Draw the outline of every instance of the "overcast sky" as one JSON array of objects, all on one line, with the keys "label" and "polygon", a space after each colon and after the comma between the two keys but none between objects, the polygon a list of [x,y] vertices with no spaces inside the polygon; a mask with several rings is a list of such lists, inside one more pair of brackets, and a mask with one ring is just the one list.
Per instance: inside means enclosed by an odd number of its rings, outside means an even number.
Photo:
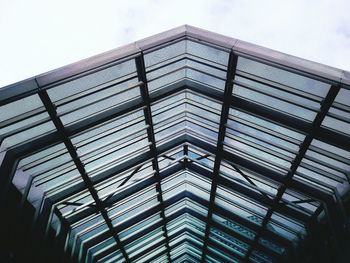
[{"label": "overcast sky", "polygon": [[121,1],[115,0],[58,0],[0,0],[0,87],[56,68],[88,57],[183,24],[189,24],[291,54],[350,71],[350,0],[277,0],[273,1],[261,0],[128,0]]}]

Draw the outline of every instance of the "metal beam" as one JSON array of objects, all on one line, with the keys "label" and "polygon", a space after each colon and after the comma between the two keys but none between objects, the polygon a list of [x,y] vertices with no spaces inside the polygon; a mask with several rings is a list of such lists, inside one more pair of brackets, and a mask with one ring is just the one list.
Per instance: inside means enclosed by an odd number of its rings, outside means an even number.
[{"label": "metal beam", "polygon": [[215,159],[212,177],[212,180],[210,194],[210,204],[208,208],[207,222],[206,226],[203,246],[202,253],[201,262],[205,262],[205,256],[207,252],[208,248],[209,235],[211,226],[212,216],[215,204],[215,200],[217,185],[217,181],[219,176],[219,172],[222,158],[223,150],[223,144],[225,136],[226,128],[230,105],[230,101],[232,96],[233,84],[238,58],[231,50],[229,57],[225,87],[224,94],[224,98],[221,111],[220,122],[218,137],[215,155]]},{"label": "metal beam", "polygon": [[[244,173],[234,164],[231,164],[231,165],[244,179],[252,185],[256,187],[257,187],[255,183]],[[265,198],[270,199],[272,198],[264,192],[262,191],[260,191],[260,192]]]},{"label": "metal beam", "polygon": [[[170,207],[177,202],[185,198],[188,198],[197,203],[205,207],[208,206],[209,202],[198,196],[194,194],[187,191],[183,191],[174,196],[170,198],[164,202],[166,207]],[[153,207],[123,223],[118,227],[121,231],[128,228],[137,223],[140,222],[157,213],[160,212],[160,205]],[[206,217],[195,211],[191,209],[187,208],[183,208],[166,218],[167,223],[184,213],[188,213],[192,215],[205,223]],[[101,242],[110,236],[108,236],[107,233],[100,233],[93,239],[84,243],[84,254],[88,248],[93,246]],[[250,239],[241,234],[237,233],[229,229],[224,230],[224,231],[248,244],[252,244],[253,240]],[[281,256],[258,243],[258,248],[268,255],[275,257],[280,258]],[[142,234],[138,233],[134,235],[123,241],[123,244],[126,245],[132,242],[138,238]],[[142,233],[146,234],[158,227],[162,226],[163,222],[157,223],[142,231]],[[272,231],[269,238],[273,240],[278,243],[281,243],[281,238],[277,239],[273,237],[275,235]],[[287,249],[291,249],[292,246],[284,239],[282,243]],[[215,228],[223,229],[223,226],[213,221],[212,223]],[[243,226],[248,227],[245,223],[243,218],[237,222]],[[231,216],[230,218],[235,221]],[[112,252],[112,248],[110,251]],[[257,225],[254,226],[258,227]]]},{"label": "metal beam", "polygon": [[[193,241],[189,239],[190,240],[186,240],[186,242],[199,250],[200,250],[200,246],[196,243]],[[151,262],[159,257],[164,253],[162,252],[160,252],[156,254],[150,258],[149,257],[149,261],[146,262]],[[183,244],[180,242],[171,247],[171,249],[175,249],[179,246]],[[177,259],[175,258],[172,260],[174,261]],[[161,243],[158,243],[158,245],[161,245]],[[182,232],[184,232],[183,230]],[[195,260],[194,262],[196,262]]]},{"label": "metal beam", "polygon": [[[311,128],[310,123],[283,113],[270,109],[261,105],[236,96],[232,96],[231,105],[234,108],[242,110],[251,114],[265,118],[284,126],[305,134],[307,134]],[[76,123],[66,127],[67,134],[71,136],[92,127],[136,109],[141,109],[144,105],[142,98],[136,98],[131,101]],[[223,100],[223,94],[208,87],[199,85],[188,80],[186,81],[180,81],[180,85],[173,84],[163,88],[161,91],[157,91],[152,94],[151,103],[186,89],[193,91],[199,94],[204,95],[216,100]],[[10,152],[19,158],[27,155],[43,148],[59,142],[59,139],[56,133],[52,133],[17,147],[11,149]],[[349,136],[344,135],[323,127],[321,127],[315,135],[315,138],[332,144],[343,149],[349,149],[350,147]]]},{"label": "metal beam", "polygon": [[112,222],[109,217],[107,211],[103,208],[102,203],[98,196],[98,194],[94,187],[92,182],[85,169],[83,164],[79,158],[75,148],[71,140],[67,135],[63,124],[57,114],[56,109],[46,91],[42,89],[39,93],[40,98],[46,109],[50,117],[56,128],[61,139],[65,145],[72,159],[78,170],[81,175],[84,182],[95,202],[109,229],[111,234],[119,246],[126,261],[129,262],[129,258],[118,236],[118,234],[113,226]]},{"label": "metal beam", "polygon": [[[14,167],[15,166],[9,165],[7,164],[11,163],[15,163],[17,160],[17,155],[15,155],[11,157],[11,154],[5,156],[4,163],[2,163],[6,165],[2,166],[7,171],[13,171]],[[33,144],[29,143],[28,146],[32,149],[26,148],[28,149],[23,151],[34,151],[40,149],[40,147],[46,147],[47,145],[46,143],[42,144],[38,144],[34,143]],[[59,142],[60,138],[57,132],[53,134],[51,134],[46,138],[50,138],[49,140],[54,143]],[[77,126],[76,125],[77,129],[73,129],[74,133],[80,130],[84,130],[86,128],[82,128],[79,123],[79,126]],[[87,122],[87,127],[91,125],[94,125],[95,122]],[[42,138],[39,139],[34,141],[42,141],[40,142],[46,141]],[[293,183],[292,181],[291,186],[296,185],[294,181]],[[126,107],[122,112],[127,112]],[[177,91],[182,90],[186,87],[181,88],[183,89],[177,89]],[[300,186],[300,182],[295,182]],[[301,188],[297,187],[297,189],[303,189],[305,188]],[[319,131],[314,134],[319,134]],[[7,173],[7,172],[4,174],[8,174],[11,172]],[[104,177],[100,177],[102,181],[102,179]],[[70,127],[67,129],[70,130]],[[223,153],[224,155],[227,153]],[[174,91],[173,89],[171,92]],[[229,156],[229,155],[230,154],[226,155]],[[15,152],[10,152],[13,153]]]},{"label": "metal beam", "polygon": [[166,242],[167,252],[169,262],[171,262],[170,252],[169,241],[168,233],[166,225],[165,209],[161,184],[161,178],[159,172],[158,156],[159,154],[156,147],[156,143],[153,122],[152,117],[151,102],[148,88],[145,64],[144,59],[143,53],[141,51],[141,55],[135,58],[137,73],[139,81],[142,81],[143,83],[140,87],[141,96],[143,100],[145,105],[144,110],[144,114],[146,125],[148,125],[147,133],[148,137],[148,141],[151,143],[149,147],[153,158],[152,161],[152,167],[155,172],[154,176],[157,180],[156,185],[156,190],[158,193],[157,198],[160,203],[161,207],[161,211],[160,213],[164,223],[163,227],[163,231]]},{"label": "metal beam", "polygon": [[[326,115],[338,93],[341,87],[339,86],[332,85],[329,90],[325,99],[321,104],[321,109],[317,114],[313,122],[309,133],[305,137],[301,145],[298,153],[295,157],[291,164],[291,166],[285,178],[283,185],[279,188],[275,198],[274,203],[268,210],[262,222],[263,232],[261,235],[256,235],[254,241],[255,244],[251,246],[245,256],[245,260],[248,261],[255,247],[258,242],[260,237],[264,234],[266,227],[275,209],[278,205],[284,193],[291,183],[294,175],[299,166],[303,159],[315,135],[320,127]],[[336,232],[334,236],[339,236]]]},{"label": "metal beam", "polygon": [[[176,146],[186,142],[196,145],[196,146],[204,149],[209,152],[214,152],[214,147],[190,136],[184,136],[172,142],[164,148],[162,147],[157,151],[164,152]],[[260,166],[254,167],[251,162],[247,162],[242,163],[242,160],[228,154],[229,159],[231,159],[238,163],[238,165],[242,165],[248,168],[258,172],[265,176],[270,176],[274,179],[278,181],[282,182],[283,178],[278,174],[272,170],[270,170]],[[328,198],[326,194],[321,195],[321,192],[317,189],[314,188],[309,185],[304,185],[299,182],[295,189],[297,190],[309,192],[310,193],[321,199]],[[104,207],[109,206],[117,200],[121,200],[118,198],[124,198],[119,193],[112,197],[107,202],[103,204]],[[131,193],[130,191],[137,191],[137,188],[132,187],[125,192],[123,192],[125,197]],[[96,212],[96,209],[88,208],[88,209],[92,214]],[[140,185],[138,184],[141,188],[144,187],[146,182],[142,182]],[[100,179],[103,180],[103,178],[108,178],[112,173],[106,175]],[[45,215],[45,211],[50,211],[49,205],[48,208],[42,210]],[[178,164],[179,167],[174,170],[181,169],[181,164]],[[121,168],[119,167],[114,168],[114,172]],[[188,164],[194,167],[196,164]],[[47,206],[44,204],[45,208]],[[168,172],[171,173],[171,171]]]},{"label": "metal beam", "polygon": [[[263,176],[271,178],[278,182],[283,182],[283,176],[270,169],[256,164],[246,160],[244,158],[229,154],[224,152],[225,160],[231,161],[250,170],[257,172]],[[215,150],[215,147],[200,140],[187,135],[184,135],[167,144],[157,148],[159,153],[165,152],[177,146],[187,142],[192,144],[214,154]],[[124,191],[113,196],[103,203],[104,207],[108,207],[119,200],[142,188],[155,182],[155,178],[150,178],[135,185],[129,188]],[[295,190],[303,192],[317,199],[326,200],[331,200],[331,196],[309,185],[305,185],[298,181],[297,181],[290,186]],[[62,195],[50,197],[50,200],[56,202],[65,198],[84,189],[84,185],[77,188],[74,187],[69,189]],[[121,165],[106,171],[104,175],[100,177],[99,181],[119,173],[125,169],[125,165],[121,164]],[[272,205],[270,201],[253,191],[244,190],[244,193],[253,198],[267,205]],[[73,223],[83,217],[96,213],[96,209],[93,208],[89,208],[80,213],[71,218]],[[188,168],[192,170],[196,171],[204,176],[211,178],[211,176],[207,170],[203,169],[201,171],[197,171],[200,168],[196,165],[189,161]],[[177,164],[168,170],[168,169],[163,172],[164,176],[168,176],[165,174],[174,173],[180,170],[182,165]],[[240,191],[244,188],[233,181],[229,181],[230,188]],[[283,208],[285,206],[279,206],[279,209],[291,215],[293,214],[292,210],[289,212]],[[151,154],[146,154],[146,159],[142,158],[138,161],[143,162],[151,158]],[[137,166],[139,162],[133,162],[128,165]],[[224,185],[228,183],[226,181],[221,181]],[[301,218],[301,214],[295,218]],[[298,219],[302,221],[306,219]],[[220,178],[219,180],[225,180]]]},{"label": "metal beam", "polygon": [[[241,183],[234,180],[230,180],[224,177],[220,177],[216,180],[218,184],[233,192],[241,194],[242,196],[255,201],[263,205],[264,206],[268,207],[273,205],[273,201],[271,198],[267,198],[263,195],[262,195],[257,191],[244,186]],[[286,215],[304,223],[310,219],[310,216],[300,211],[301,210],[294,209],[290,206],[285,205],[280,203],[276,208],[276,211]],[[212,177],[211,173],[207,170],[198,165],[190,163],[192,164],[188,164],[188,168],[190,171],[194,171],[204,177],[210,180]]]},{"label": "metal beam", "polygon": [[[182,191],[164,202],[165,206],[168,207],[185,198],[188,198],[196,202],[204,207],[208,207],[210,202],[194,194],[187,191]],[[127,221],[118,226],[119,231],[123,231],[124,229],[128,228],[137,223],[142,221],[151,216],[161,211],[160,205],[157,205],[136,216],[131,218]],[[231,212],[226,211],[222,208],[217,206],[215,211],[224,217],[229,218],[234,221],[243,226],[250,229],[255,232],[259,232],[261,228],[257,225],[248,220],[235,215]],[[289,241],[269,230],[267,231],[267,237],[277,243],[278,243],[287,248],[290,249],[293,247]],[[98,243],[109,237],[108,232],[104,232],[99,234],[93,239],[89,241],[85,242],[84,247],[87,248],[93,246]],[[204,222],[206,221],[206,217],[200,215],[195,213],[194,216],[195,216]],[[241,236],[241,238],[249,244],[252,243],[252,240],[247,240],[247,238]],[[269,253],[266,249],[262,248],[259,243],[259,248],[264,251],[267,251],[267,255]],[[167,218],[167,222],[171,221],[172,216],[169,217],[171,218]],[[124,245],[129,244],[125,240]],[[214,221],[213,223],[214,227],[216,225]]]},{"label": "metal beam", "polygon": [[[6,153],[0,168],[0,179],[1,197],[6,196],[8,187],[12,181],[15,166],[18,159],[22,158],[42,149],[56,144],[60,142],[60,138],[56,131],[33,140],[20,146],[9,149]],[[268,108],[253,102],[234,96],[232,96],[231,104],[233,108],[264,118],[299,132],[306,134],[310,131],[311,125],[307,122],[291,116]],[[140,109],[146,105],[140,97],[134,100],[98,114],[66,127],[66,135],[71,136],[102,123],[127,113],[133,110]],[[177,86],[176,84],[166,87],[160,91],[155,92],[149,102],[154,102],[165,97],[187,89],[217,100],[222,100],[223,95],[219,92],[204,86],[197,85],[190,81],[186,81]],[[350,140],[349,136],[344,135],[324,127],[320,127],[314,135],[314,138],[331,144],[346,150],[350,149]]]}]

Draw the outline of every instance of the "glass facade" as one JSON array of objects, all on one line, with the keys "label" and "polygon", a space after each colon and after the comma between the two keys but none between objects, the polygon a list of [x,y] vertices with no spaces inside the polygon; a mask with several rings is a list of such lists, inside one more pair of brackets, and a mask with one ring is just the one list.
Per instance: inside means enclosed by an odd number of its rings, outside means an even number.
[{"label": "glass facade", "polygon": [[70,66],[0,90],[1,185],[4,198],[10,184],[15,185],[21,194],[20,209],[28,200],[35,208],[34,224],[43,224],[46,234],[53,229],[68,257],[77,262],[284,262],[296,257],[296,253],[312,234],[312,227],[322,217],[328,217],[336,238],[342,239],[342,232],[337,226],[348,219],[342,204],[344,194],[349,192],[350,164],[350,86],[330,73],[304,63],[300,68],[263,50],[249,53],[236,40],[186,26],[183,31],[177,29],[140,42],[133,52],[126,48],[111,53],[107,61],[79,62],[77,67]]}]

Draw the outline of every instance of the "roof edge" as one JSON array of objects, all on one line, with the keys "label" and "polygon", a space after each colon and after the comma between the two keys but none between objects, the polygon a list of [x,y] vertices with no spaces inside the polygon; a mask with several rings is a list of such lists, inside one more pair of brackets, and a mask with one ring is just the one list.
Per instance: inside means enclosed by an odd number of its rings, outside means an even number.
[{"label": "roof edge", "polygon": [[0,88],[0,96],[1,100],[0,105],[4,104],[3,101],[18,96],[22,93],[28,94],[32,91],[36,90],[40,87],[44,87],[61,80],[83,73],[119,60],[136,56],[142,52],[159,45],[184,37],[188,37],[211,44],[232,50],[238,54],[244,56],[259,60],[263,60],[275,64],[281,65],[288,69],[313,75],[322,79],[344,84],[350,87],[350,72],[326,65],[301,58],[250,43],[196,27],[188,25],[183,25],[157,34],[94,56],[73,63],[45,73],[40,74],[34,77],[11,84]]}]

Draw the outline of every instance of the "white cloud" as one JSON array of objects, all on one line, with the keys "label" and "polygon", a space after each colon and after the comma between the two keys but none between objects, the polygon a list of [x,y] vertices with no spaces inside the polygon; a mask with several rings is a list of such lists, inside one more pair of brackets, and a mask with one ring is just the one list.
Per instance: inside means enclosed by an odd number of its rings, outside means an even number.
[{"label": "white cloud", "polygon": [[348,13],[350,2],[346,0],[300,0],[270,1],[222,0],[218,1],[206,0],[179,0],[175,1],[163,0],[124,1],[110,0],[99,1],[79,0],[72,1],[66,0],[54,1],[34,0],[30,1],[20,0],[0,0],[0,87],[108,50],[153,34],[184,24],[189,24],[305,58],[340,68],[350,70],[350,17]]}]

